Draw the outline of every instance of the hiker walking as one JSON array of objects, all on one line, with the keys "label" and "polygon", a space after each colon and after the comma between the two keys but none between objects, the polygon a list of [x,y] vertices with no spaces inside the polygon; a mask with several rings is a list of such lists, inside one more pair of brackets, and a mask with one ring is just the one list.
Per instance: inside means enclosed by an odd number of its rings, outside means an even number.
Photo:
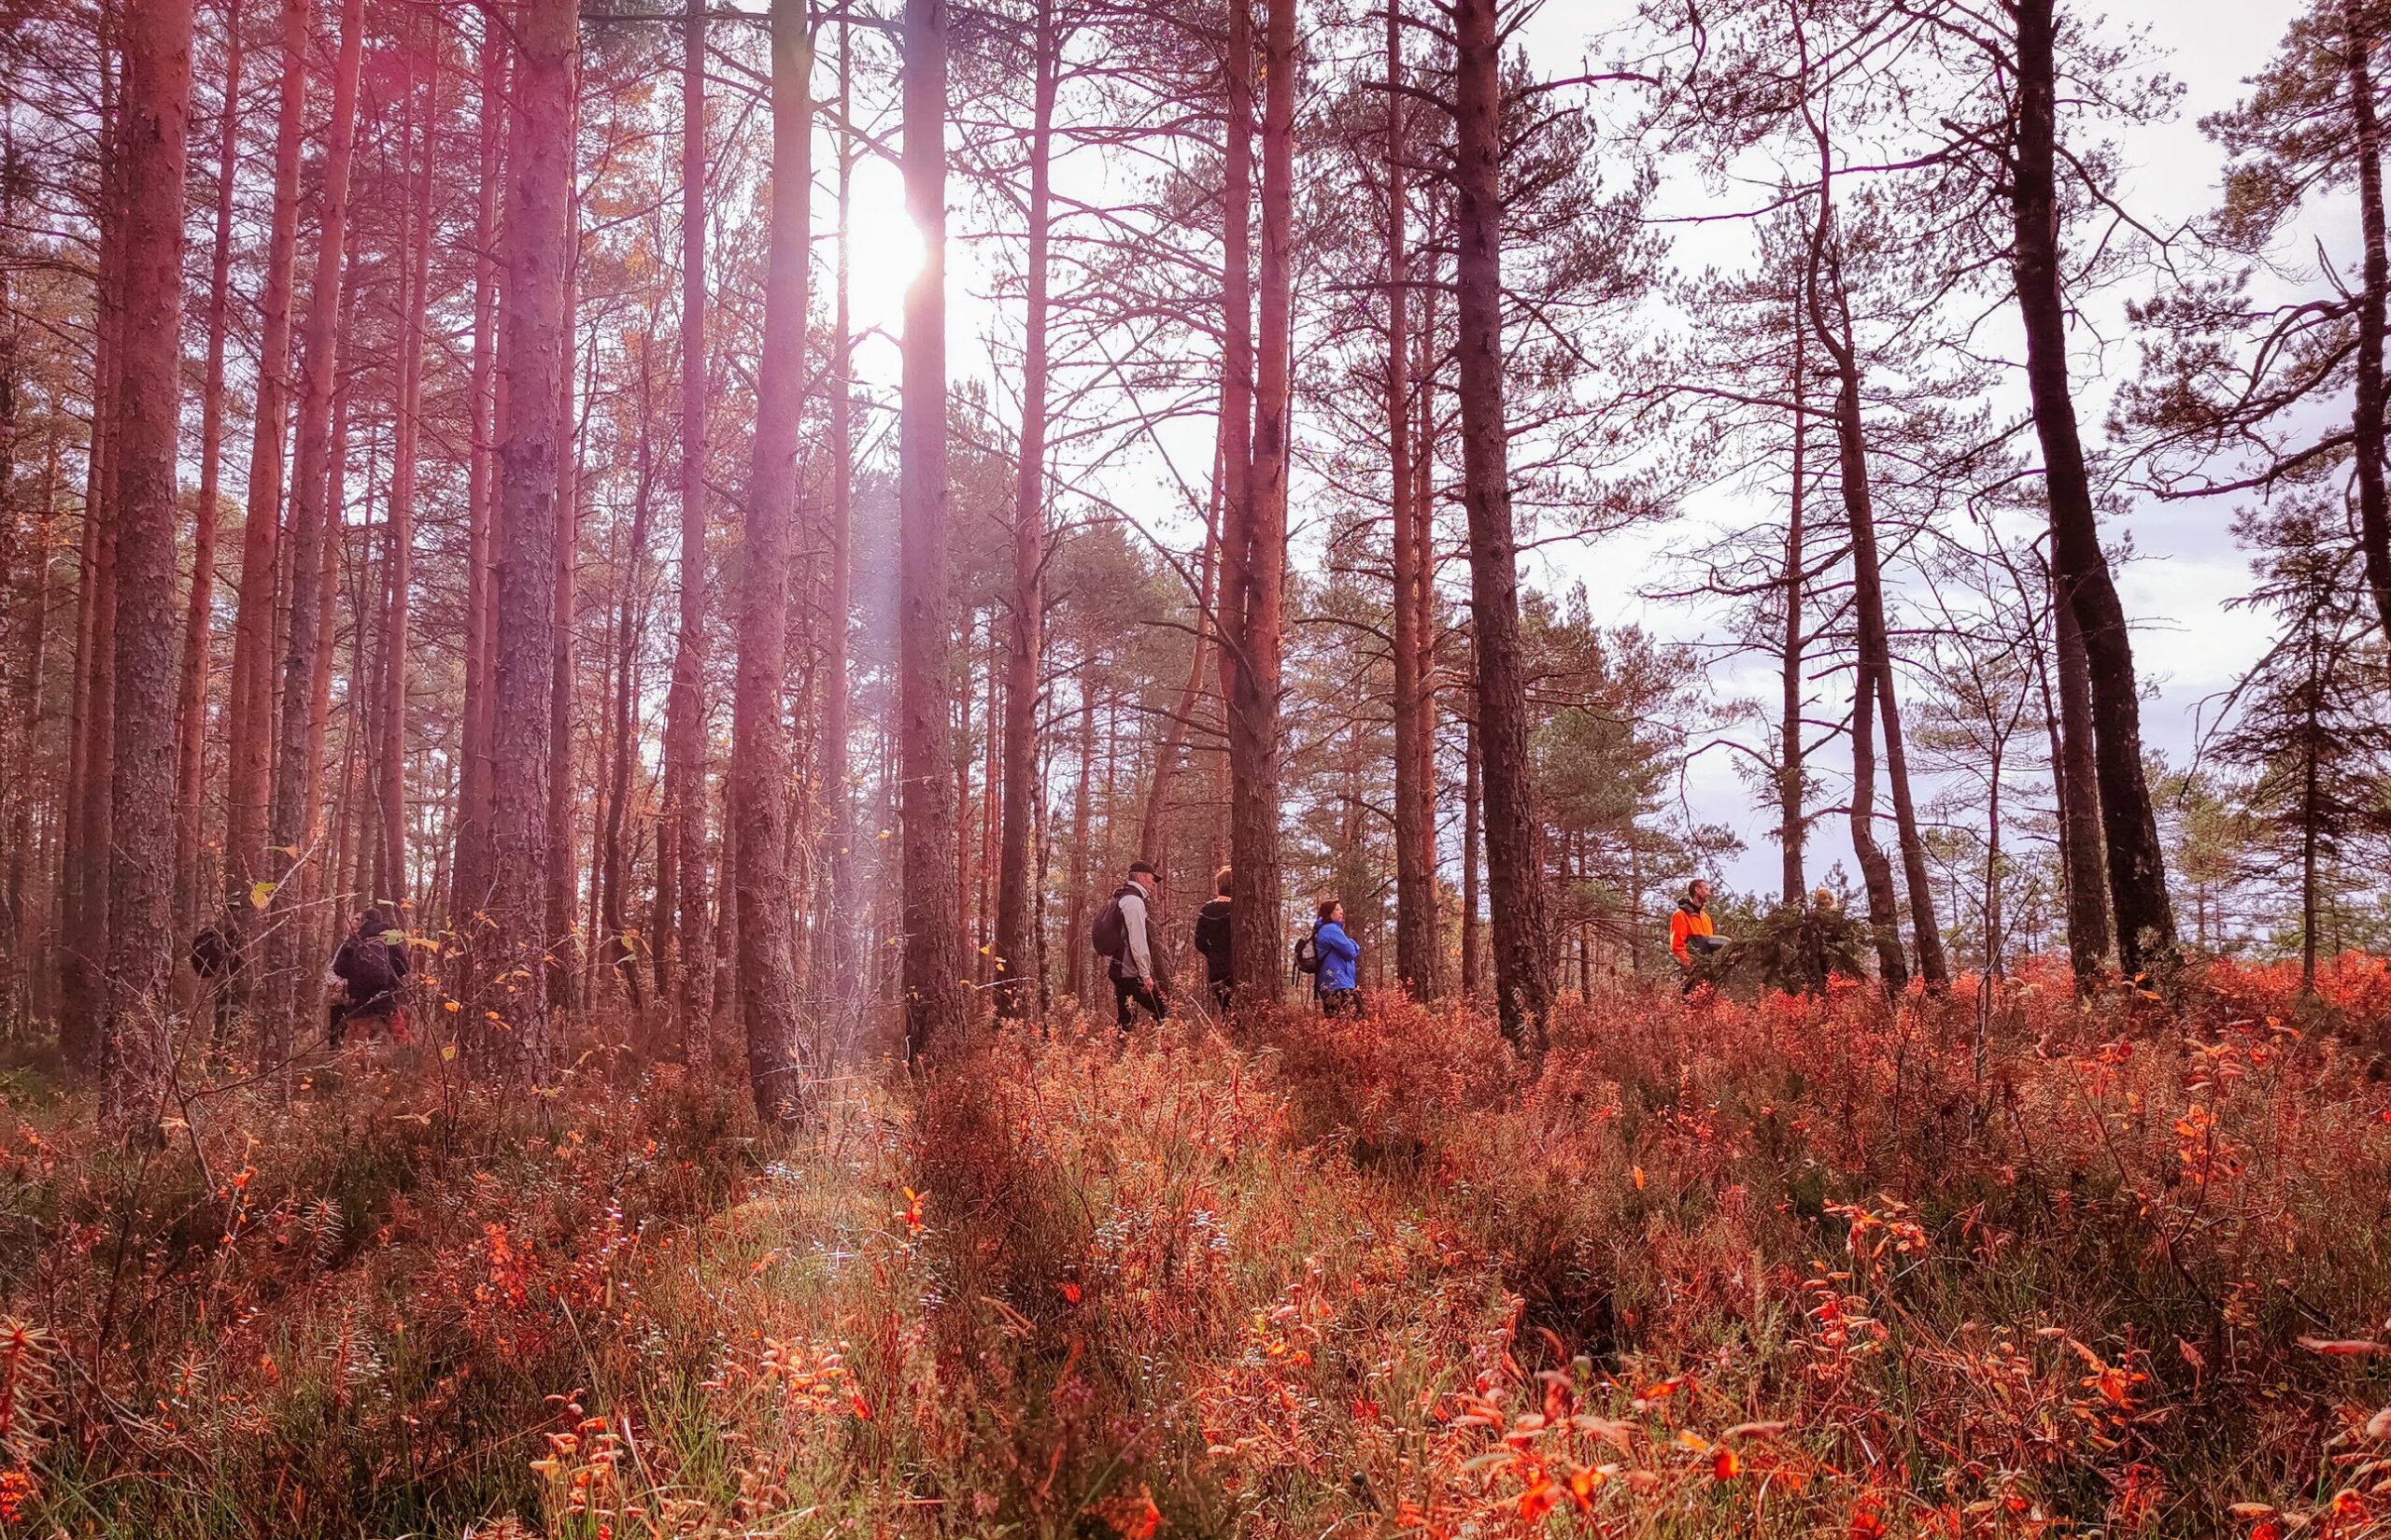
[{"label": "hiker walking", "polygon": [[1310,939],[1315,970],[1315,993],[1324,1015],[1359,1014],[1362,1000],[1357,985],[1358,945],[1343,927],[1344,915],[1340,901],[1329,900],[1320,906]]},{"label": "hiker walking", "polygon": [[1215,875],[1215,896],[1199,908],[1195,923],[1194,946],[1206,962],[1208,992],[1215,1010],[1225,1016],[1230,1007],[1234,992],[1232,956],[1232,868],[1224,865]]},{"label": "hiker walking", "polygon": [[238,911],[228,902],[214,920],[192,937],[187,957],[205,999],[211,1052],[220,1052],[224,1045],[228,1002],[243,963],[243,938]]},{"label": "hiker walking", "polygon": [[407,1034],[399,993],[408,968],[403,934],[390,926],[379,908],[368,908],[360,917],[355,930],[344,940],[332,961],[332,972],[345,987],[332,1004],[328,1026],[328,1045],[336,1049],[343,1045],[349,1021],[381,1021],[395,1039],[405,1041]]},{"label": "hiker walking", "polygon": [[1151,928],[1153,897],[1160,885],[1158,870],[1141,859],[1129,865],[1126,881],[1113,893],[1096,918],[1093,938],[1096,953],[1106,958],[1116,998],[1117,1025],[1125,1032],[1134,1024],[1134,1007],[1143,1007],[1158,1024],[1167,1015],[1167,996],[1156,964]]},{"label": "hiker walking", "polygon": [[1708,881],[1698,878],[1691,883],[1670,917],[1670,949],[1682,972],[1681,993],[1691,994],[1706,977],[1701,964],[1727,944],[1715,936],[1713,920],[1706,909],[1711,891]]}]

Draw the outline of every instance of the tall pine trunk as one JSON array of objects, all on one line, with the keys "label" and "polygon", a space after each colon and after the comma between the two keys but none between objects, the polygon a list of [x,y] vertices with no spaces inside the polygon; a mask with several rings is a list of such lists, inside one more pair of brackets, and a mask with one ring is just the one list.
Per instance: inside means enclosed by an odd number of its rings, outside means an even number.
[{"label": "tall pine trunk", "polygon": [[2081,632],[2073,608],[2055,588],[2053,607],[2059,705],[2059,762],[2054,779],[2059,793],[2062,852],[2067,883],[2067,929],[2072,967],[2078,993],[2088,995],[2114,945],[2107,888],[2103,875],[2102,836],[2097,785],[2097,760],[2087,664]]},{"label": "tall pine trunk", "polygon": [[[123,158],[123,306],[141,324],[126,327],[120,347],[115,577],[122,590],[146,599],[174,591],[178,528],[177,459],[182,300],[183,220],[192,22],[191,0],[131,0],[127,15],[124,95],[116,143]],[[177,951],[173,913],[176,646],[172,627],[144,622],[117,628],[109,859],[108,1017],[103,1038],[102,1124],[125,1143],[154,1147],[163,1141],[161,1110],[170,1084],[172,1044],[168,986]]]},{"label": "tall pine trunk", "polygon": [[[574,819],[578,790],[573,723],[581,475],[578,401],[591,392],[573,389],[575,367],[595,368],[595,351],[580,358],[578,336],[580,195],[569,163],[568,223],[563,263],[563,380],[557,403],[559,465],[549,643],[550,671],[546,825],[549,848],[545,875],[546,984],[552,1008],[573,1007],[579,947],[575,905],[580,869]],[[577,104],[567,127],[569,144],[578,133]]]},{"label": "tall pine trunk", "polygon": [[326,506],[334,443],[332,416],[338,377],[338,344],[347,236],[347,200],[362,49],[362,0],[343,0],[332,108],[322,176],[318,240],[304,338],[304,374],[291,492],[290,620],[284,656],[270,827],[269,869],[276,883],[268,987],[282,996],[268,1011],[276,1058],[290,1046],[304,988],[302,897],[293,882],[304,861],[320,867],[324,852],[306,848],[319,797],[321,727],[313,709],[318,651],[332,644],[316,574],[324,565],[336,511]]},{"label": "tall pine trunk", "polygon": [[1544,894],[1537,866],[1523,648],[1521,632],[1517,540],[1509,494],[1505,408],[1501,260],[1502,111],[1496,0],[1459,0],[1456,9],[1456,224],[1459,380],[1464,490],[1472,575],[1481,767],[1498,1016],[1504,1036],[1522,1052],[1543,1050],[1551,992]]},{"label": "tall pine trunk", "polygon": [[191,578],[187,608],[176,716],[177,737],[175,787],[175,915],[177,931],[186,934],[197,926],[206,902],[201,892],[207,703],[210,690],[223,417],[224,364],[244,48],[240,0],[230,0],[225,11],[226,61],[219,138],[200,448],[200,485],[193,523]]},{"label": "tall pine trunk", "polygon": [[856,150],[848,126],[852,99],[851,21],[840,19],[837,192],[837,246],[831,357],[827,376],[830,495],[826,522],[819,746],[824,846],[814,902],[813,972],[826,986],[816,996],[828,1002],[830,988],[840,991],[835,1003],[842,1010],[858,993],[850,964],[853,949],[852,844],[854,838],[853,793],[850,784],[850,617],[853,605],[851,547],[854,447],[849,219]]},{"label": "tall pine trunk", "polygon": [[545,895],[550,845],[547,803],[555,579],[565,455],[559,411],[571,353],[564,278],[571,243],[573,71],[578,49],[575,0],[524,0],[514,19],[516,55],[508,194],[502,242],[506,266],[501,353],[510,407],[501,447],[499,543],[491,747],[494,811],[488,914],[493,969],[485,975],[497,989],[487,1006],[505,1022],[495,1041],[516,1084],[538,1083],[551,1069],[554,1050],[545,990]]},{"label": "tall pine trunk", "polygon": [[1779,732],[1780,742],[1777,784],[1782,901],[1790,906],[1805,902],[1806,882],[1804,865],[1806,774],[1804,753],[1803,668],[1804,660],[1804,603],[1805,589],[1804,521],[1807,487],[1806,365],[1807,327],[1797,314],[1793,323],[1791,478],[1782,579],[1784,609],[1781,627]]},{"label": "tall pine trunk", "polygon": [[242,544],[242,580],[236,606],[228,729],[227,884],[246,898],[253,884],[272,879],[265,850],[271,795],[280,517],[286,488],[285,444],[291,391],[291,310],[309,41],[306,0],[282,0],[281,57],[272,207],[259,318],[259,356]]},{"label": "tall pine trunk", "polygon": [[2137,684],[2126,617],[2103,551],[2068,374],[2066,303],[2061,289],[2057,165],[2056,0],[2015,0],[2018,98],[2012,173],[2015,282],[2025,336],[2027,382],[2044,459],[2057,573],[2084,637],[2097,748],[2097,778],[2120,963],[2134,975],[2174,955],[2176,931],[2156,818],[2143,772]]},{"label": "tall pine trunk", "polygon": [[1389,444],[1393,583],[1394,836],[1396,859],[1395,974],[1414,998],[1427,1000],[1438,994],[1434,832],[1433,737],[1426,686],[1432,613],[1424,600],[1427,583],[1426,519],[1414,466],[1410,271],[1408,239],[1407,148],[1400,0],[1389,0],[1386,18],[1387,333],[1385,399]]},{"label": "tall pine trunk", "polygon": [[2391,507],[2386,507],[2384,354],[2387,290],[2391,290],[2391,251],[2387,251],[2380,127],[2370,59],[2383,25],[2381,7],[2356,0],[2343,0],[2344,45],[2356,143],[2356,171],[2364,247],[2358,299],[2353,430],[2360,536],[2365,572],[2382,627],[2391,636]]},{"label": "tall pine trunk", "polygon": [[706,450],[704,0],[690,0],[684,24],[681,241],[682,245],[679,615],[676,647],[666,713],[664,815],[660,830],[657,905],[657,945],[667,961],[657,984],[677,1029],[674,1038],[686,1056],[702,1034],[712,1007],[712,972],[706,864],[706,776],[704,683],[706,650]]},{"label": "tall pine trunk", "polygon": [[494,555],[496,535],[497,330],[501,265],[498,248],[507,44],[494,13],[485,12],[479,46],[479,129],[469,417],[472,435],[468,466],[468,516],[464,671],[454,855],[449,883],[451,931],[471,938],[488,894],[492,799],[490,742],[494,677]]},{"label": "tall pine trunk", "polygon": [[389,505],[389,553],[381,658],[381,740],[376,789],[382,844],[378,853],[376,896],[406,906],[413,890],[408,878],[405,782],[410,608],[422,357],[429,304],[430,255],[434,237],[432,194],[439,107],[440,64],[436,32],[426,42],[431,64],[424,84],[418,162],[414,169],[413,205],[407,219],[401,349]]},{"label": "tall pine trunk", "polygon": [[909,212],[922,235],[925,256],[904,300],[899,424],[899,713],[901,719],[905,1036],[909,1059],[926,1052],[942,1036],[960,1032],[966,1022],[964,944],[955,904],[955,804],[951,781],[957,661],[948,557],[947,388],[945,320],[945,118],[949,15],[946,0],[906,0],[903,28],[903,170]]},{"label": "tall pine trunk", "polygon": [[997,1016],[1015,1019],[1034,1011],[1038,996],[1026,967],[1031,955],[1032,826],[1043,619],[1044,509],[1048,353],[1047,328],[1051,152],[1060,47],[1052,0],[1037,0],[1033,120],[1030,132],[1023,412],[1016,477],[1012,575],[1004,672],[1001,830],[993,959],[997,977],[993,999]]},{"label": "tall pine trunk", "polygon": [[757,1113],[768,1123],[787,1123],[798,1116],[810,1066],[799,1030],[797,989],[792,968],[794,894],[787,866],[791,750],[785,701],[798,479],[797,460],[803,403],[810,229],[813,41],[801,0],[772,0],[771,23],[772,151],[766,301],[743,551],[729,785],[729,821],[739,828],[734,868],[741,923],[737,944],[739,1001],[746,1038],[746,1067]]}]

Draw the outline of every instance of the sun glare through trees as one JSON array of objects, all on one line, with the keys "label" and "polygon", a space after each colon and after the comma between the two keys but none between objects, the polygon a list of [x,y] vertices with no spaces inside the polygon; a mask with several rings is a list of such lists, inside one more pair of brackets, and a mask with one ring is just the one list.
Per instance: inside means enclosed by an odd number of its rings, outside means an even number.
[{"label": "sun glare through trees", "polygon": [[1267,1536],[2391,1537],[2391,251],[2384,189],[2389,0],[0,0],[0,1536]]}]

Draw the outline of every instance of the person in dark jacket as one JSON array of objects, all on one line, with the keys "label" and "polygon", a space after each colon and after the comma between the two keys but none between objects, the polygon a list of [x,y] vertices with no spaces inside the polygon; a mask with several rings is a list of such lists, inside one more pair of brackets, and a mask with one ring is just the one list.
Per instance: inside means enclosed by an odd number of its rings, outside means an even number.
[{"label": "person in dark jacket", "polygon": [[227,1004],[243,964],[243,939],[238,911],[228,902],[211,923],[193,936],[188,954],[190,965],[200,981],[208,1016],[210,1052],[220,1052],[224,1045],[228,1017]]},{"label": "person in dark jacket", "polygon": [[343,994],[332,1002],[327,1041],[335,1048],[342,1046],[350,1021],[380,1021],[396,1039],[406,1040],[406,1027],[399,993],[408,968],[403,934],[392,927],[379,908],[368,908],[360,918],[355,931],[343,941],[332,961],[332,971],[344,984]]},{"label": "person in dark jacket", "polygon": [[1341,903],[1332,899],[1320,907],[1312,939],[1319,961],[1316,988],[1323,1014],[1334,1015],[1360,1012],[1361,999],[1357,985],[1358,945],[1344,929]]},{"label": "person in dark jacket", "polygon": [[1224,866],[1215,875],[1216,895],[1199,909],[1195,923],[1194,946],[1206,961],[1208,989],[1215,1010],[1225,1015],[1230,1007],[1233,994],[1232,937],[1232,869]]}]

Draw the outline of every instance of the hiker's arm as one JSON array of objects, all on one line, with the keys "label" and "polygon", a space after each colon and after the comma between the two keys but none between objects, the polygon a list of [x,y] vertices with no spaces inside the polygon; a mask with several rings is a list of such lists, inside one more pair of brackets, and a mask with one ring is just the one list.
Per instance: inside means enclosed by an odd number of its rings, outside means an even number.
[{"label": "hiker's arm", "polygon": [[1125,900],[1121,906],[1126,938],[1126,954],[1131,970],[1140,981],[1150,981],[1154,977],[1148,938],[1147,905],[1141,898],[1134,901]]},{"label": "hiker's arm", "polygon": [[1326,950],[1350,962],[1358,960],[1358,943],[1340,926],[1324,927],[1318,941]]}]

